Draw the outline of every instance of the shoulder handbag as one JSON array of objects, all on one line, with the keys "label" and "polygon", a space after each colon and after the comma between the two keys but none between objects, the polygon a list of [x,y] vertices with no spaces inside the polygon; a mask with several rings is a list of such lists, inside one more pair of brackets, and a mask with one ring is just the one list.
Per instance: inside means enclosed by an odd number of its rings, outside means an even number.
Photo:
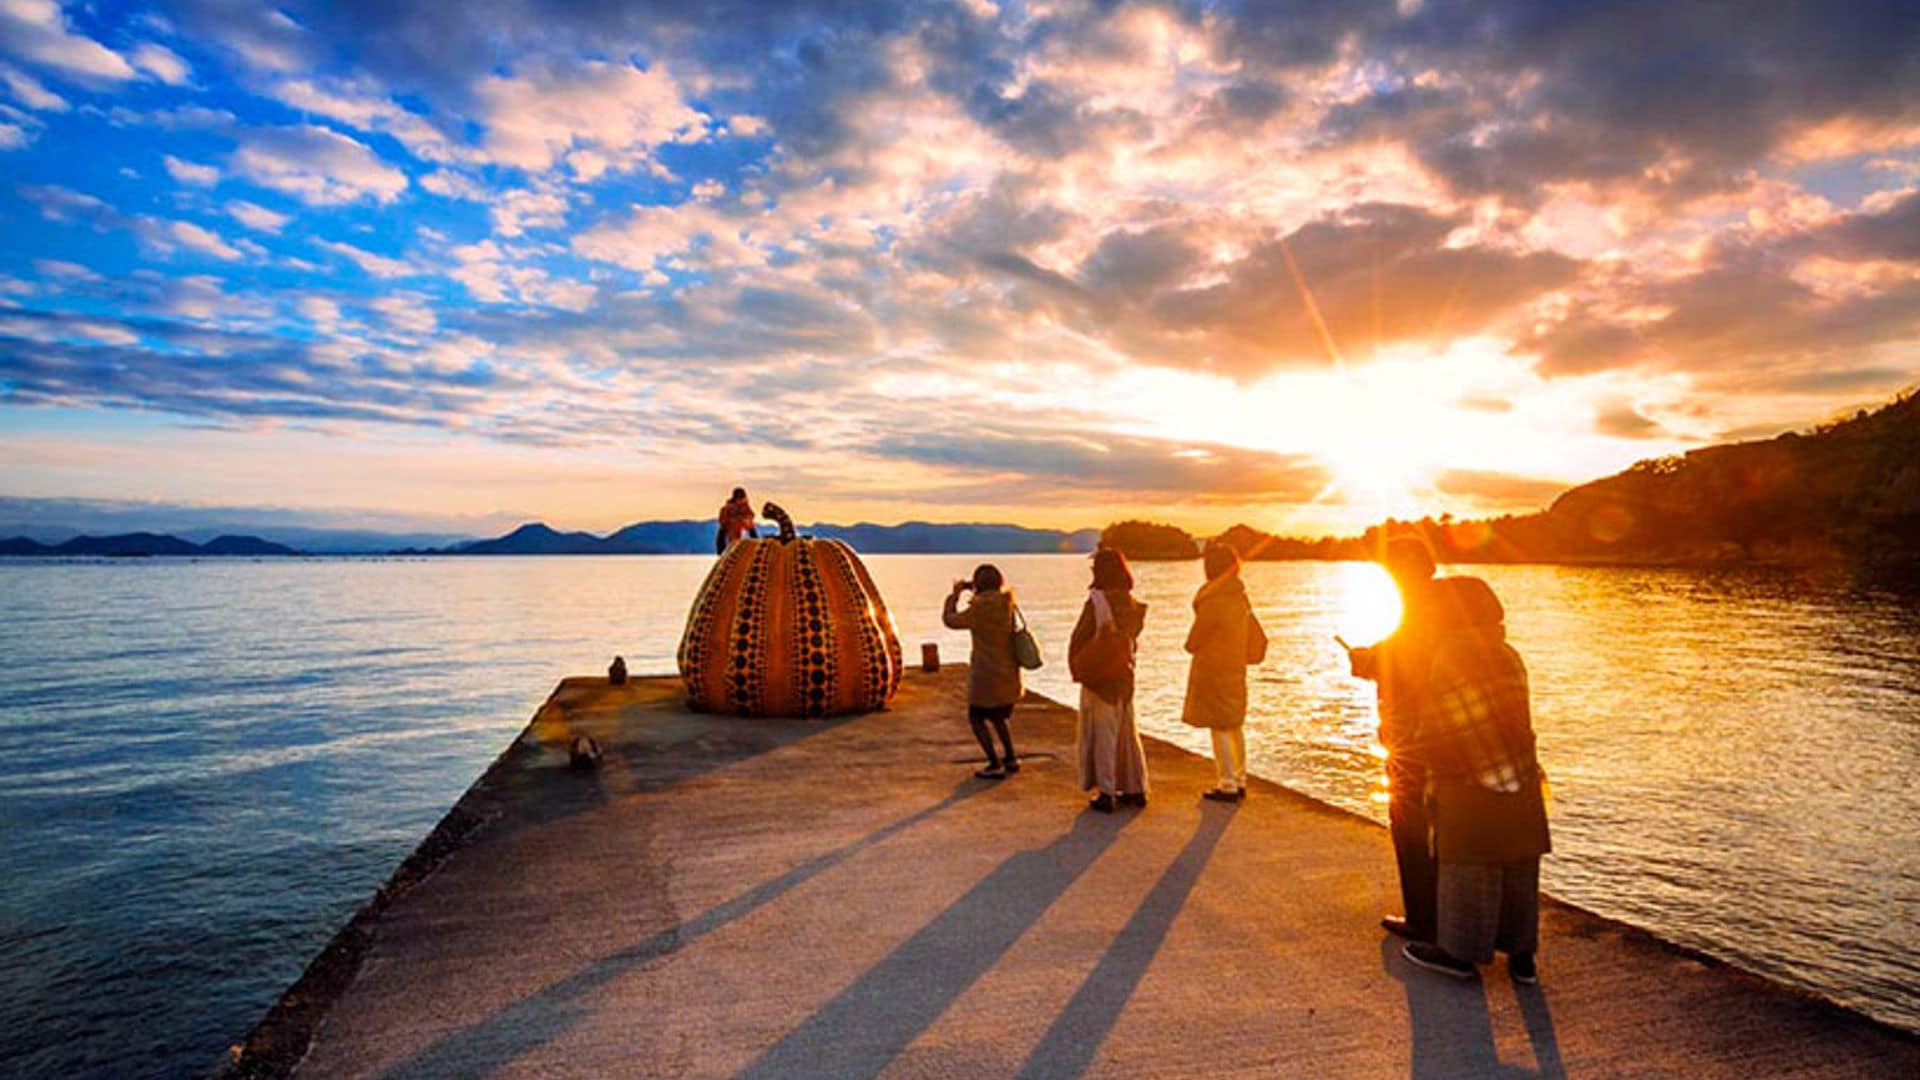
[{"label": "shoulder handbag", "polygon": [[1261,625],[1249,608],[1247,615],[1247,628],[1245,661],[1248,666],[1258,665],[1264,662],[1268,649],[1268,639]]},{"label": "shoulder handbag", "polygon": [[1044,661],[1038,642],[1028,626],[1022,611],[1015,605],[1013,609],[1016,622],[1012,635],[1012,651],[1015,661],[1021,669],[1036,670],[1043,666]]},{"label": "shoulder handbag", "polygon": [[1133,668],[1132,641],[1115,626],[1096,623],[1094,633],[1082,642],[1078,648],[1069,648],[1069,672],[1075,682],[1095,688],[1108,688],[1125,679]]}]

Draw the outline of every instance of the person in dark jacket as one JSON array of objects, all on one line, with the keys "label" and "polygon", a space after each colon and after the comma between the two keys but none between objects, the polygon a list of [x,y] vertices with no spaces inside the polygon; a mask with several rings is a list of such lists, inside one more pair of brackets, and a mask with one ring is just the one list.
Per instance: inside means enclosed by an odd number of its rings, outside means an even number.
[{"label": "person in dark jacket", "polygon": [[1100,548],[1092,557],[1092,583],[1070,640],[1069,665],[1081,687],[1076,729],[1076,753],[1080,791],[1096,790],[1089,806],[1096,811],[1111,812],[1116,805],[1145,807],[1148,793],[1147,763],[1134,715],[1134,659],[1147,608],[1131,596],[1134,580],[1123,554],[1115,548]]},{"label": "person in dark jacket", "polygon": [[1489,587],[1476,577],[1445,578],[1448,606],[1460,619],[1435,652],[1427,680],[1427,694],[1413,739],[1402,744],[1402,752],[1425,766],[1438,874],[1436,939],[1408,942],[1402,953],[1416,965],[1458,977],[1471,977],[1499,951],[1507,954],[1509,975],[1520,984],[1537,982],[1538,884],[1541,857],[1551,850],[1541,771],[1531,722],[1529,685],[1524,662],[1506,642],[1503,609]]},{"label": "person in dark jacket", "polygon": [[[975,774],[984,779],[1000,779],[1020,769],[1010,734],[1009,723],[1015,703],[1024,695],[1022,672],[1014,656],[1012,640],[1015,626],[1014,599],[999,569],[991,564],[981,564],[970,579],[955,581],[943,607],[943,624],[949,628],[969,630],[971,641],[968,699],[969,721],[974,735],[986,755],[987,765]],[[970,589],[974,594],[965,609],[959,606],[960,597]],[[997,753],[988,725],[998,737],[1004,754]]]},{"label": "person in dark jacket", "polygon": [[1349,649],[1348,657],[1353,675],[1376,682],[1379,714],[1379,742],[1387,749],[1388,810],[1390,833],[1398,869],[1404,916],[1385,916],[1380,924],[1394,934],[1414,940],[1431,940],[1435,934],[1437,867],[1429,845],[1430,824],[1424,802],[1426,769],[1400,750],[1413,736],[1435,644],[1449,615],[1436,590],[1434,557],[1428,545],[1416,536],[1391,539],[1381,560],[1396,584],[1402,603],[1402,618],[1392,634],[1374,646]]}]

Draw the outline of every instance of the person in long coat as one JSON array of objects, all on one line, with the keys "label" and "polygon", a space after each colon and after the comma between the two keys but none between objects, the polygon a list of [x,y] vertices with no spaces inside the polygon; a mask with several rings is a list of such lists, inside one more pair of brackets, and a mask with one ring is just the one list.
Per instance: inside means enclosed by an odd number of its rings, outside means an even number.
[{"label": "person in long coat", "polygon": [[[968,694],[968,715],[973,734],[986,755],[987,765],[975,774],[984,779],[1001,779],[1021,768],[1010,735],[1009,722],[1015,705],[1024,694],[1023,675],[1014,655],[1012,641],[1015,625],[1013,593],[1006,588],[1001,570],[990,564],[981,564],[970,579],[955,581],[943,607],[943,624],[949,628],[969,630],[971,642]],[[970,589],[974,594],[965,609],[959,606],[960,597]],[[1003,753],[997,753],[988,725],[998,737]]]},{"label": "person in long coat", "polygon": [[1520,984],[1537,982],[1540,858],[1551,850],[1541,771],[1531,722],[1529,681],[1523,661],[1505,641],[1503,609],[1489,587],[1477,577],[1444,578],[1448,606],[1458,613],[1459,626],[1435,649],[1425,705],[1413,737],[1402,750],[1425,765],[1438,875],[1436,939],[1408,942],[1402,953],[1416,965],[1458,977],[1471,977],[1499,951],[1507,954],[1509,975]]},{"label": "person in long coat", "polygon": [[[1110,813],[1116,805],[1143,807],[1147,804],[1148,776],[1144,749],[1136,727],[1134,709],[1134,659],[1148,606],[1132,598],[1133,578],[1122,552],[1104,547],[1093,554],[1091,587],[1070,639],[1069,664],[1081,686],[1076,728],[1076,754],[1080,791],[1096,790],[1090,808]],[[1095,651],[1105,651],[1101,671],[1090,673],[1084,669]]]},{"label": "person in long coat", "polygon": [[1202,559],[1207,578],[1193,600],[1195,618],[1184,647],[1192,658],[1182,718],[1186,724],[1211,730],[1218,782],[1204,797],[1217,801],[1240,802],[1246,794],[1246,747],[1244,729],[1247,706],[1247,667],[1265,655],[1265,635],[1252,611],[1241,575],[1238,553],[1225,544],[1209,545]]}]

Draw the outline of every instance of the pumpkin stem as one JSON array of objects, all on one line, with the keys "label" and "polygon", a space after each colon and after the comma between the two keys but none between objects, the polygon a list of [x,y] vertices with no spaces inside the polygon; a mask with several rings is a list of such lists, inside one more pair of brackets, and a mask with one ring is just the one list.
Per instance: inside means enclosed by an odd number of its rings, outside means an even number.
[{"label": "pumpkin stem", "polygon": [[777,523],[780,529],[778,539],[783,543],[790,542],[796,538],[796,532],[792,520],[786,511],[773,502],[769,501],[763,506],[763,516]]}]

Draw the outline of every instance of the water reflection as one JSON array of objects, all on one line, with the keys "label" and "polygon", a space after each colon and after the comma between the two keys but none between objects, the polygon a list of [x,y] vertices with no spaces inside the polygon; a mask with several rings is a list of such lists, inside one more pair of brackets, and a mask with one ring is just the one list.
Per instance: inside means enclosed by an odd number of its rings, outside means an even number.
[{"label": "water reflection", "polygon": [[[687,607],[710,558],[430,559],[0,564],[0,814],[8,872],[0,880],[0,1062],[32,1075],[198,1073],[243,1030],[512,736],[560,676],[601,671],[616,652],[638,673],[670,671]],[[1913,581],[1772,572],[1480,567],[1507,607],[1510,636],[1531,668],[1542,758],[1555,781],[1557,854],[1546,865],[1546,887],[1566,897],[1920,1030],[1920,749],[1920,607]],[[1398,620],[1397,595],[1373,566],[1259,562],[1244,569],[1250,597],[1269,634],[1269,658],[1250,678],[1249,752],[1253,771],[1359,813],[1382,816],[1372,685],[1351,677],[1334,634],[1360,645],[1386,635]],[[1138,704],[1142,729],[1207,754],[1207,736],[1178,722],[1198,563],[1137,565],[1147,617]],[[1033,681],[1042,694],[1073,701],[1063,648],[1089,583],[1084,557],[998,557],[1051,661]],[[981,560],[971,556],[896,556],[868,560],[911,659],[923,641],[963,659],[967,638],[938,624],[946,585]]]}]

